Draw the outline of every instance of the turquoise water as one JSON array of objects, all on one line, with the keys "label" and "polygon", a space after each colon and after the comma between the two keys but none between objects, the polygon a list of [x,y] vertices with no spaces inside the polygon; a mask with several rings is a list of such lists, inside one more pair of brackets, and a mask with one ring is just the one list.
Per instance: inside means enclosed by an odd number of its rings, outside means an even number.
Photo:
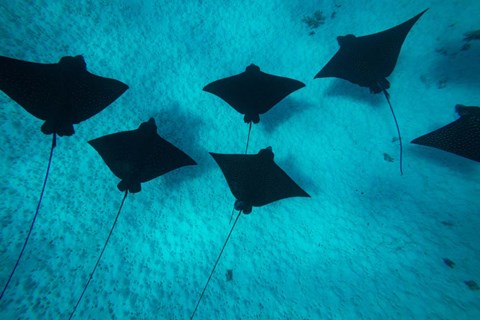
[{"label": "turquoise water", "polygon": [[[124,81],[131,88],[107,109],[75,127],[75,136],[59,138],[42,206],[27,249],[0,306],[0,319],[59,319],[68,318],[104,242],[123,196],[116,188],[118,181],[87,141],[113,132],[136,129],[140,123],[154,116],[159,134],[193,157],[199,166],[182,168],[142,185],[142,192],[129,195],[99,268],[76,313],[76,319],[188,319],[228,232],[233,198],[221,172],[207,152],[240,153],[244,150],[248,127],[240,115],[218,98],[201,90],[209,82],[241,72],[253,62],[265,72],[294,78],[307,84],[268,112],[251,130],[250,153],[272,145],[276,162],[313,197],[283,200],[254,210],[239,220],[195,317],[200,319],[480,319],[480,291],[470,290],[463,281],[480,281],[480,192],[478,163],[444,152],[407,143],[413,139],[456,119],[455,104],[479,105],[480,41],[470,41],[470,49],[462,50],[464,33],[479,29],[480,2],[476,1],[377,1],[164,1],[97,1],[2,1],[0,5],[0,55],[44,63],[56,63],[62,56],[83,54],[90,72]],[[0,206],[0,282],[3,286],[22,246],[38,201],[52,139],[39,131],[41,123],[0,92],[1,201]],[[404,176],[399,175],[396,129],[384,97],[339,79],[312,79],[338,49],[336,36],[351,33],[363,35],[381,31],[404,21],[426,8],[430,8],[408,34],[391,80],[390,92],[404,141]],[[325,22],[313,31],[301,20],[323,10]],[[455,261],[451,269],[441,259]],[[226,271],[232,270],[233,279],[228,281]]]}]

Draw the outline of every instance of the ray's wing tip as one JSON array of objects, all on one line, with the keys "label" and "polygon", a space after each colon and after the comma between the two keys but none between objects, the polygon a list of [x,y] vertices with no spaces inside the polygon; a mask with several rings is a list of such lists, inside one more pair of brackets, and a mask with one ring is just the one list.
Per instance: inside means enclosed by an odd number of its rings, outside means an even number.
[{"label": "ray's wing tip", "polygon": [[213,84],[215,82],[210,83],[204,86],[202,90],[209,93],[213,93],[212,90],[213,92],[212,88],[213,90]]},{"label": "ray's wing tip", "polygon": [[218,164],[217,160],[217,156],[218,154],[213,152],[209,152],[210,156],[214,159],[214,162],[215,160]]},{"label": "ray's wing tip", "polygon": [[418,142],[421,138],[423,136],[419,136],[421,137],[418,137],[410,141],[412,142],[409,143],[418,144]]},{"label": "ray's wing tip", "polygon": [[299,197],[310,198],[311,198],[311,195],[301,188],[300,189],[301,193],[300,193]]},{"label": "ray's wing tip", "polygon": [[324,70],[323,69],[319,71],[314,77],[314,79],[323,78],[324,76],[324,72],[323,72]]},{"label": "ray's wing tip", "polygon": [[306,87],[306,84],[301,81],[297,80],[296,79],[297,83],[297,90],[302,88]]},{"label": "ray's wing tip", "polygon": [[406,22],[411,21],[412,23],[412,25],[418,21],[423,14],[429,10],[429,8],[424,9],[422,12],[419,13],[409,20]]},{"label": "ray's wing tip", "polygon": [[117,80],[118,82],[118,86],[119,90],[121,93],[122,94],[129,89],[131,88],[128,85],[121,81]]},{"label": "ray's wing tip", "polygon": [[186,165],[190,166],[197,165],[199,164],[194,160],[192,159],[194,158],[189,157],[189,158]]},{"label": "ray's wing tip", "polygon": [[432,146],[431,145],[425,142],[425,137],[429,134],[425,134],[425,135],[418,137],[412,140],[410,143],[418,145],[428,146]]},{"label": "ray's wing tip", "polygon": [[87,143],[93,147],[95,147],[94,144],[95,146],[96,140],[99,138],[95,138],[95,139],[88,140]]}]

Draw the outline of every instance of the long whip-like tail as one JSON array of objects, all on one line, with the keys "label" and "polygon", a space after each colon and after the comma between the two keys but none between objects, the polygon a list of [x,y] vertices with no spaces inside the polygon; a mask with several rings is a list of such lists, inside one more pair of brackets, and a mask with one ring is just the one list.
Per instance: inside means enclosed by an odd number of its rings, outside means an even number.
[{"label": "long whip-like tail", "polygon": [[190,317],[190,319],[193,319],[197,310],[206,290],[215,270],[224,250],[228,242],[236,224],[243,210],[239,210],[238,214],[234,223],[229,233],[215,262],[207,281],[199,298],[196,304],[195,308]]},{"label": "long whip-like tail", "polygon": [[89,285],[98,266],[105,250],[111,236],[116,224],[120,214],[122,208],[128,193],[128,189],[125,193],[120,206],[113,224],[111,228],[107,238],[100,254],[92,271],[86,284],[83,289],[82,293],[78,299],[76,304],[69,317],[69,319],[72,319],[76,310],[80,303]]},{"label": "long whip-like tail", "polygon": [[402,140],[400,131],[398,123],[392,106],[390,100],[390,96],[386,89],[383,89],[383,92],[385,96],[389,106],[394,119],[398,135],[400,151],[400,156],[399,160],[400,166],[400,172],[402,176],[403,174],[403,153]]},{"label": "long whip-like tail", "polygon": [[231,217],[229,223],[230,224],[233,218],[233,217],[235,210],[235,205],[232,209]]},{"label": "long whip-like tail", "polygon": [[43,184],[41,192],[37,206],[36,211],[32,220],[31,225],[24,243],[15,265],[6,283],[0,296],[0,300],[2,299],[17,268],[26,247],[32,231],[36,220],[38,215],[45,189],[48,178],[49,173],[52,159],[53,155],[53,151],[56,145],[56,133],[53,133],[52,142],[49,158],[48,164]]}]

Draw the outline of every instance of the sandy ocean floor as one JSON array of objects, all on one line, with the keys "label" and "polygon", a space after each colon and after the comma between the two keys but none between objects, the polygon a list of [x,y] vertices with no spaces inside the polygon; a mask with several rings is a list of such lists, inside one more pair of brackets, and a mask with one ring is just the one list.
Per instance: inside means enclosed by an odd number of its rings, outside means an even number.
[{"label": "sandy ocean floor", "polygon": [[[186,152],[198,162],[198,166],[185,167],[142,185],[142,192],[129,195],[101,263],[74,319],[188,319],[228,232],[230,215],[234,200],[219,168],[207,152],[243,153],[248,129],[241,116],[219,98],[201,90],[209,82],[241,72],[253,62],[265,72],[293,78],[307,84],[268,112],[252,129],[249,152],[272,145],[276,162],[313,197],[282,200],[241,216],[198,310],[195,319],[480,319],[480,291],[470,290],[463,281],[480,281],[480,166],[476,162],[430,148],[408,143],[413,139],[455,120],[454,105],[480,105],[480,41],[471,41],[469,50],[462,50],[464,33],[479,29],[480,1],[356,1],[234,0],[188,1],[18,1],[0,1],[0,55],[44,63],[56,63],[62,56],[83,54],[90,72],[126,82],[131,89],[100,114],[76,126],[75,136],[59,139],[41,209],[27,249],[6,294],[0,302],[0,319],[67,319],[89,275],[110,228],[123,196],[116,188],[118,181],[87,141],[114,132],[134,129],[153,116],[158,124],[158,134]],[[0,283],[3,287],[18,256],[36,207],[48,160],[51,138],[40,133],[41,122],[0,92],[0,227]],[[339,48],[335,37],[347,34],[365,35],[383,30],[407,20],[428,7],[428,11],[413,28],[403,46],[389,89],[404,141],[404,175],[400,177],[395,126],[385,98],[343,80],[312,78]],[[319,10],[325,15],[325,22],[313,31],[301,19]],[[441,259],[454,260],[455,268],[449,268]],[[233,270],[233,280],[227,281],[226,270]],[[394,159],[386,162],[385,153]]]}]

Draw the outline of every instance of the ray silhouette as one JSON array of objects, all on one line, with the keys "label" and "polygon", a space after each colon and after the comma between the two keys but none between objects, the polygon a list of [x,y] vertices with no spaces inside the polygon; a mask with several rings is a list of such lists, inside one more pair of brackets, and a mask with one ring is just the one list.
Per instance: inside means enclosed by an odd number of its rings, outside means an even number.
[{"label": "ray silhouette", "polygon": [[220,252],[215,262],[207,281],[192,313],[190,319],[193,319],[214,272],[223,252],[238,221],[241,213],[248,214],[252,213],[252,207],[260,207],[279,200],[292,197],[311,197],[292,180],[274,161],[274,155],[270,147],[260,150],[256,155],[210,153],[221,169],[232,193],[236,199],[234,207],[238,212],[237,216],[228,234]]},{"label": "ray silhouette", "polygon": [[321,78],[332,77],[344,79],[360,86],[369,88],[371,93],[384,93],[394,119],[398,135],[400,151],[400,172],[403,176],[403,152],[402,141],[399,126],[392,106],[390,100],[390,96],[387,90],[390,88],[390,82],[386,79],[393,71],[397,62],[401,48],[410,30],[417,21],[428,9],[426,9],[412,18],[401,24],[387,30],[374,34],[358,37],[352,34],[336,37],[340,48],[328,63],[316,74],[314,78]]},{"label": "ray silhouette", "polygon": [[52,64],[44,64],[31,62],[0,56],[0,89],[29,113],[44,121],[41,130],[44,134],[52,134],[52,143],[46,172],[36,211],[32,220],[31,225],[18,258],[0,296],[1,301],[13,276],[26,247],[38,214],[47,181],[57,136],[70,136],[74,134],[73,124],[77,124],[88,119],[100,112],[112,103],[128,89],[127,85],[117,80],[97,76],[87,71],[83,56],[69,57],[71,56],[62,57],[58,63]]},{"label": "ray silhouette", "polygon": [[196,163],[192,158],[169,142],[160,137],[157,133],[157,127],[154,119],[150,118],[147,122],[143,122],[136,130],[127,131],[111,134],[89,141],[89,143],[100,155],[113,174],[122,180],[116,186],[121,191],[125,193],[116,216],[100,254],[86,284],[71,313],[69,319],[72,319],[91,281],[98,266],[118,220],[123,205],[128,193],[136,193],[141,191],[141,183],[149,181],[181,167],[191,165],[196,165]]},{"label": "ray silhouette", "polygon": [[239,74],[225,78],[217,80],[205,86],[203,90],[213,94],[221,98],[238,112],[244,115],[244,122],[249,124],[249,127],[245,152],[247,154],[252,123],[256,124],[261,120],[259,115],[265,113],[290,94],[295,91],[305,86],[305,84],[299,81],[262,72],[258,66],[251,64],[245,71]]},{"label": "ray silhouette", "polygon": [[456,105],[455,108],[460,118],[449,124],[415,139],[410,142],[412,143],[431,147],[461,156],[474,161],[480,162],[480,107],[472,106]]}]

